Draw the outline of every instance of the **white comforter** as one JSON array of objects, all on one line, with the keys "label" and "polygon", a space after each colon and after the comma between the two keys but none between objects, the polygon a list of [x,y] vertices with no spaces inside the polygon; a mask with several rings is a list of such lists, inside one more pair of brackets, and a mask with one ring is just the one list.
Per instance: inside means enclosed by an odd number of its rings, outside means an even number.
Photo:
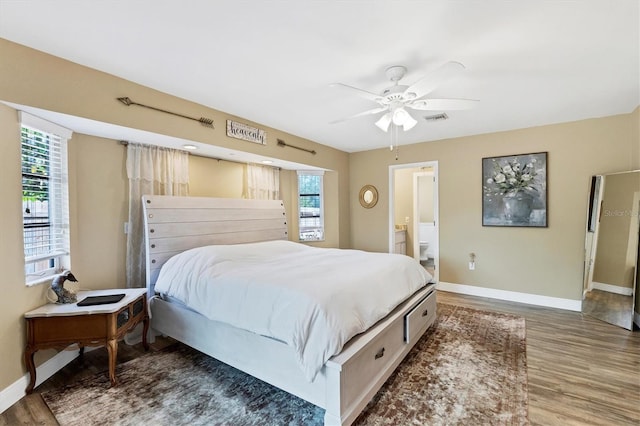
[{"label": "white comforter", "polygon": [[157,292],[176,298],[209,319],[219,321],[285,342],[294,349],[299,363],[310,382],[329,358],[341,351],[345,343],[357,334],[366,330],[390,312],[400,303],[431,280],[431,275],[417,262],[408,256],[348,250],[316,248],[288,241],[271,241],[251,244],[210,246],[188,250],[169,259],[162,268],[155,286]]}]

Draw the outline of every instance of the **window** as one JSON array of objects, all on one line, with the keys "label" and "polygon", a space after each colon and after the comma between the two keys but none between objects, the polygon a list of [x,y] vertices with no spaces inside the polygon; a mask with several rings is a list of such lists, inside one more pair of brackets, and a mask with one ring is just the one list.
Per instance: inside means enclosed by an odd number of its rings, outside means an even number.
[{"label": "window", "polygon": [[21,112],[21,153],[23,230],[26,284],[34,284],[60,271],[63,267],[63,258],[69,254],[69,226],[67,160],[67,141],[72,132],[48,122]]},{"label": "window", "polygon": [[323,187],[323,172],[298,171],[299,237],[300,241],[324,241]]}]

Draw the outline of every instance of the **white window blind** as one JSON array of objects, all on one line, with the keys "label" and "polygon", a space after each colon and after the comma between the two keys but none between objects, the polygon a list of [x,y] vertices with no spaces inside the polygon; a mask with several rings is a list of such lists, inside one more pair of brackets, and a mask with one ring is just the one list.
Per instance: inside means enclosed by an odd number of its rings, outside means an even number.
[{"label": "white window blind", "polygon": [[299,217],[299,241],[324,241],[324,236],[323,181],[323,171],[298,171],[298,195]]},{"label": "white window blind", "polygon": [[26,283],[31,284],[57,272],[63,267],[61,259],[69,254],[69,216],[67,158],[67,139],[71,137],[71,132],[54,124],[25,113],[21,111],[22,185],[23,231]]}]

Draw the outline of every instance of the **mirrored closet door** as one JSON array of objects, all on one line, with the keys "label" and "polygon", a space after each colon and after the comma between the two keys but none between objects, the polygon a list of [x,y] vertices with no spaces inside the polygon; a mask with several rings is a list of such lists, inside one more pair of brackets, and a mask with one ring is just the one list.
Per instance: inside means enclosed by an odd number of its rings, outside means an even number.
[{"label": "mirrored closet door", "polygon": [[582,310],[586,314],[627,329],[632,330],[636,312],[640,311],[638,300],[637,284],[639,280],[638,264],[639,254],[638,245],[640,238],[640,171],[633,171],[594,176],[592,180],[589,200],[585,246],[584,284]]}]

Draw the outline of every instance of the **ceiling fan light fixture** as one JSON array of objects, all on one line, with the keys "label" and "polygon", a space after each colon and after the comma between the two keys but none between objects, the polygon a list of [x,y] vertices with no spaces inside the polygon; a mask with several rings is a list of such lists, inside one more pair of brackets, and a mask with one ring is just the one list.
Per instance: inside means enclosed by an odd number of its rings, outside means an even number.
[{"label": "ceiling fan light fixture", "polygon": [[385,114],[377,121],[375,123],[376,126],[385,132],[387,132],[390,124],[392,120],[392,116],[390,112],[389,112]]},{"label": "ceiling fan light fixture", "polygon": [[416,120],[409,114],[407,114],[407,116],[402,126],[404,131],[407,131],[411,129],[417,124],[417,120]]},{"label": "ceiling fan light fixture", "polygon": [[393,112],[393,118],[392,120],[395,125],[400,126],[404,124],[407,119],[409,115],[407,111],[403,108],[402,107],[395,109]]},{"label": "ceiling fan light fixture", "polygon": [[404,108],[400,107],[393,111],[393,117],[392,122],[397,126],[402,126],[404,131],[407,131],[413,128],[417,123],[417,122]]}]

